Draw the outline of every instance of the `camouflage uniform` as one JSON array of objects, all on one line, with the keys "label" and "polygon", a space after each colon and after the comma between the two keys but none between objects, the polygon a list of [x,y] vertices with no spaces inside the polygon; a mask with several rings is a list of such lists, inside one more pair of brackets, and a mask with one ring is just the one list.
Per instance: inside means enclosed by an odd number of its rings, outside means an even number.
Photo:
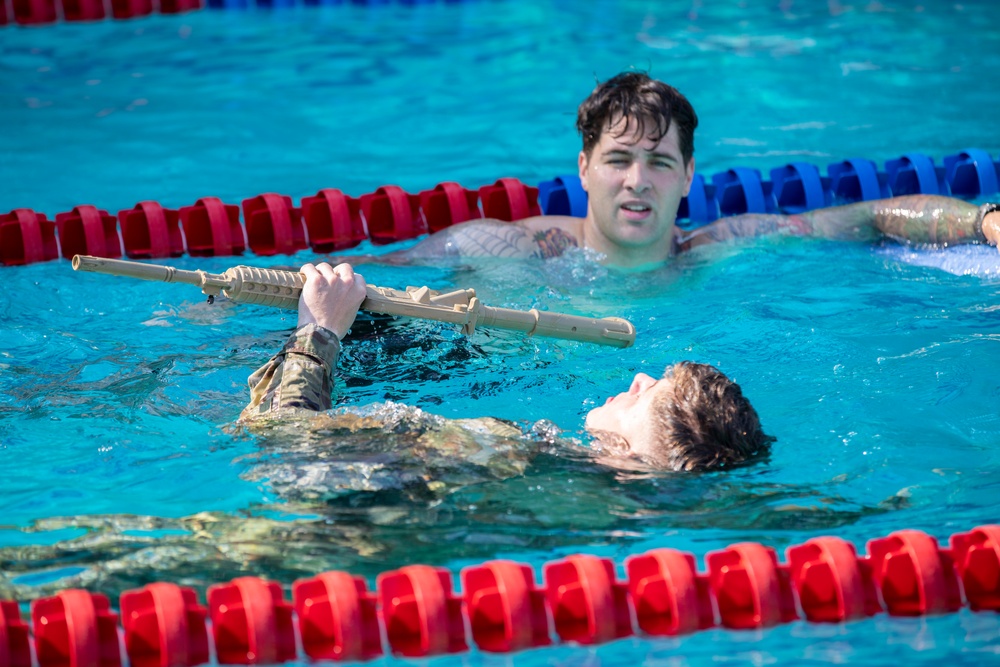
[{"label": "camouflage uniform", "polygon": [[313,323],[297,329],[278,353],[248,378],[252,398],[241,414],[241,421],[264,415],[280,409],[299,408],[319,412],[332,408],[332,375],[340,352],[340,341],[332,331]]},{"label": "camouflage uniform", "polygon": [[334,332],[313,324],[296,329],[281,350],[248,378],[252,398],[240,416],[241,423],[259,438],[266,456],[242,475],[246,480],[263,481],[284,501],[315,503],[358,492],[392,492],[412,500],[442,497],[456,489],[488,480],[521,476],[537,453],[552,446],[557,428],[545,421],[532,425],[527,433],[513,423],[493,418],[449,419],[392,401],[364,406],[345,406],[333,411],[333,375],[341,346]]}]

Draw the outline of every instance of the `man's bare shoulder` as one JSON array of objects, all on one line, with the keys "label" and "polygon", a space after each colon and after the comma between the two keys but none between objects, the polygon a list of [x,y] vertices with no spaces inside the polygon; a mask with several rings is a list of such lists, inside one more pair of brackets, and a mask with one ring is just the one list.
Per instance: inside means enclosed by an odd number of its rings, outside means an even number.
[{"label": "man's bare shoulder", "polygon": [[545,232],[551,229],[557,229],[576,238],[579,244],[581,244],[584,218],[556,215],[544,215],[540,216],[535,216],[518,221],[514,223],[524,227],[533,233]]},{"label": "man's bare shoulder", "polygon": [[555,215],[551,216],[536,216],[522,220],[516,223],[529,232],[536,247],[535,256],[542,258],[554,257],[563,254],[569,247],[583,247],[583,219],[575,217]]},{"label": "man's bare shoulder", "polygon": [[467,257],[544,258],[560,255],[567,248],[581,245],[578,231],[581,227],[577,219],[564,216],[538,216],[513,223],[490,219],[469,221],[445,229],[426,238],[404,253],[410,259],[423,259],[445,257]]}]

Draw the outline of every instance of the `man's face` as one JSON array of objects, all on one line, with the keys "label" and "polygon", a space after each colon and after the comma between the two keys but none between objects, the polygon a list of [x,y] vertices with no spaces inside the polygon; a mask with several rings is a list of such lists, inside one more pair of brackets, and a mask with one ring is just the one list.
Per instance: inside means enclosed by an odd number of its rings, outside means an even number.
[{"label": "man's face", "polygon": [[656,427],[654,416],[654,405],[656,397],[669,390],[673,382],[672,376],[669,372],[659,380],[641,372],[636,375],[627,391],[607,399],[604,405],[593,409],[588,414],[585,421],[585,429],[593,431],[605,431],[617,434],[628,442],[630,455],[645,455],[651,452],[655,444],[654,432]]},{"label": "man's face", "polygon": [[[581,151],[579,158],[580,177],[583,187],[589,194],[589,218],[596,237],[587,239],[588,245],[614,258],[623,251],[666,250],[660,260],[670,254],[672,247],[672,231],[681,199],[688,193],[694,172],[694,158],[685,165],[678,143],[676,124],[672,123],[666,135],[655,143],[649,135],[639,136],[635,122],[627,126],[624,118],[619,117],[607,125],[590,155]],[[655,123],[647,119],[646,128],[656,128]]]}]

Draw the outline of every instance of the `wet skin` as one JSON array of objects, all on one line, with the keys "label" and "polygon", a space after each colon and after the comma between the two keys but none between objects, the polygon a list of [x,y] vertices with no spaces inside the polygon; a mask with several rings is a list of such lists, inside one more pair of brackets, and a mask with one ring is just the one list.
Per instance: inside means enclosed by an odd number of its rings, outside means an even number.
[{"label": "wet skin", "polygon": [[690,188],[695,168],[694,158],[685,163],[679,145],[676,125],[671,125],[668,132],[657,140],[655,136],[637,134],[637,128],[619,116],[606,128],[589,155],[581,150],[578,160],[581,184],[588,193],[588,213],[582,224],[581,234],[584,246],[606,254],[609,263],[625,267],[637,267],[662,261],[673,253],[674,241],[673,231],[679,204]]},{"label": "wet skin", "polygon": [[651,453],[654,446],[653,432],[656,424],[653,414],[657,397],[670,389],[673,383],[673,377],[666,375],[658,380],[644,373],[638,373],[634,378],[628,390],[606,400],[605,404],[590,411],[585,419],[585,428],[589,431],[602,431],[614,433],[624,438],[628,446],[627,453],[634,456],[643,456]]}]

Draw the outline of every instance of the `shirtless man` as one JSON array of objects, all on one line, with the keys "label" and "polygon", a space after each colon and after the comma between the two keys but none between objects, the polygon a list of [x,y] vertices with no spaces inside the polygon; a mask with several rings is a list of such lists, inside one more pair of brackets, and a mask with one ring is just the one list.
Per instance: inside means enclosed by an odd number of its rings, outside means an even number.
[{"label": "shirtless man", "polygon": [[[773,439],[763,433],[757,414],[738,386],[716,369],[708,365],[683,362],[669,367],[660,379],[637,373],[628,390],[608,399],[605,404],[588,412],[584,428],[599,442],[609,464],[635,457],[654,467],[669,470],[700,470],[726,467],[745,462],[766,451]],[[249,378],[252,399],[240,418],[248,422],[278,410],[295,408],[319,412],[332,408],[333,375],[342,339],[355,320],[358,308],[366,295],[364,279],[347,264],[329,265],[304,265],[301,270],[306,279],[299,302],[298,327],[281,350]]]},{"label": "shirtless man", "polygon": [[589,199],[586,217],[538,216],[511,223],[490,220],[472,221],[441,230],[393,259],[432,259],[447,256],[552,257],[571,247],[586,247],[602,253],[609,264],[631,269],[660,264],[671,256],[698,246],[733,238],[758,236],[772,233],[850,240],[872,241],[884,236],[915,243],[943,244],[985,242],[995,246],[1000,238],[1000,207],[990,204],[980,207],[949,197],[914,195],[816,210],[797,215],[749,214],[727,217],[685,234],[675,226],[678,207],[690,188],[695,168],[693,135],[699,121],[690,103],[677,90],[640,72],[624,72],[599,85],[578,109],[577,128],[584,141],[578,158],[579,176]]}]

